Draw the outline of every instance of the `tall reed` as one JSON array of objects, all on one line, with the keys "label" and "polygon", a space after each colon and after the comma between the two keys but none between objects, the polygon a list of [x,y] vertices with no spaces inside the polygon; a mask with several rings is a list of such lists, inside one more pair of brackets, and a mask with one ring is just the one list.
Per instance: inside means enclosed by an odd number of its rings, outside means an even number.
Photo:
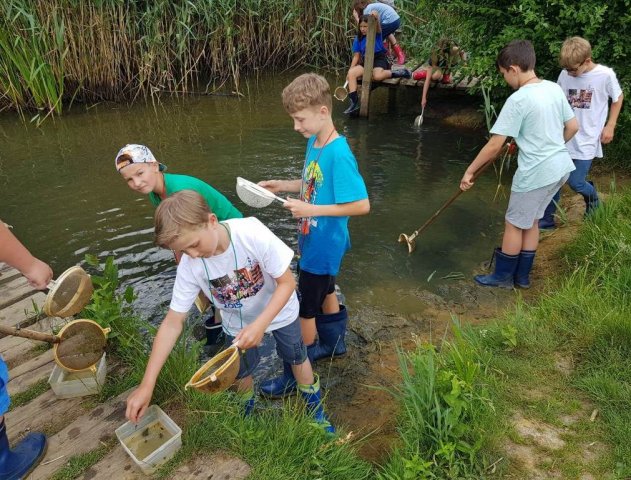
[{"label": "tall reed", "polygon": [[350,57],[350,2],[336,2],[332,0],[202,0],[191,2],[129,0],[125,2],[110,0],[87,2],[75,0],[0,0],[0,109],[35,110],[46,112],[60,112],[61,102],[75,98],[82,101],[131,99],[160,92],[190,92],[201,79],[210,79],[215,88],[228,82],[231,90],[239,91],[241,76],[263,70],[274,71],[307,65],[340,67],[347,64]]}]

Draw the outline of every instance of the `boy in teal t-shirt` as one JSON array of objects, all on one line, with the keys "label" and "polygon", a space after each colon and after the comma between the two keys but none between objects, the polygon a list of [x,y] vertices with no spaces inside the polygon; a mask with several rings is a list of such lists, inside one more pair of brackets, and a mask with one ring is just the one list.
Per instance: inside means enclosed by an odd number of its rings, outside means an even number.
[{"label": "boy in teal t-shirt", "polygon": [[501,248],[495,250],[495,272],[489,275],[476,275],[475,280],[479,285],[507,288],[519,287],[527,289],[530,285],[529,275],[532,268],[539,239],[538,223],[552,197],[565,182],[574,168],[571,158],[565,145],[578,131],[578,123],[560,87],[555,83],[539,79],[534,70],[536,58],[532,44],[525,40],[514,40],[502,49],[497,59],[497,66],[505,81],[516,91],[507,100],[491,130],[491,138],[467,169],[460,183],[461,190],[468,190],[473,184],[473,175],[483,166],[497,157],[508,137],[513,137],[519,148],[518,167],[513,179],[509,203],[505,218],[505,229]]},{"label": "boy in teal t-shirt", "polygon": [[[193,190],[200,194],[206,201],[209,207],[220,221],[236,218],[243,218],[241,214],[224,195],[205,182],[194,177],[183,175],[163,173],[167,167],[163,164],[158,162],[148,147],[136,144],[128,144],[120,149],[115,159],[115,167],[127,184],[132,190],[149,195],[150,202],[156,207],[167,197],[179,191],[186,190]],[[207,345],[216,347],[222,324],[215,322],[214,314],[204,322],[207,336]],[[204,296],[200,296],[196,302],[197,308],[203,313],[211,304]],[[179,262],[180,255],[175,251],[176,262]]]},{"label": "boy in teal t-shirt", "polygon": [[[335,292],[335,279],[340,267],[343,256],[350,247],[348,224],[349,217],[368,214],[371,208],[366,187],[358,168],[356,160],[345,138],[338,134],[331,117],[332,100],[328,83],[322,76],[310,73],[298,76],[282,92],[283,105],[294,121],[294,129],[309,140],[301,178],[292,180],[269,180],[259,184],[273,192],[292,192],[300,194],[300,198],[288,198],[284,205],[300,223],[298,243],[300,257],[299,266],[300,317],[303,338],[311,361],[341,355],[346,352],[344,340],[348,316],[345,307],[339,304]],[[282,397],[296,389],[296,383],[289,364],[284,364],[283,376],[261,383],[260,391],[268,397]]]}]

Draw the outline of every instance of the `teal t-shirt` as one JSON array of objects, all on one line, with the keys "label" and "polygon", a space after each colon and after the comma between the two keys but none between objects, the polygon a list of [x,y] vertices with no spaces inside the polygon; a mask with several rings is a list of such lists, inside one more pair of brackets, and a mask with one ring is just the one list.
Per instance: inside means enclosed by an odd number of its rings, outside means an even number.
[{"label": "teal t-shirt", "polygon": [[[165,188],[167,197],[179,191],[186,190],[191,190],[195,191],[204,197],[210,208],[217,217],[219,221],[235,218],[242,218],[243,216],[224,195],[203,181],[191,176],[175,174],[164,173]],[[151,203],[157,207],[161,201],[160,197],[152,191],[149,195]]]},{"label": "teal t-shirt", "polygon": [[491,130],[491,134],[513,137],[519,147],[518,168],[513,178],[512,191],[519,192],[528,192],[559,181],[563,176],[575,169],[563,137],[564,123],[575,116],[561,88],[555,83],[545,80],[522,86],[508,98]]}]

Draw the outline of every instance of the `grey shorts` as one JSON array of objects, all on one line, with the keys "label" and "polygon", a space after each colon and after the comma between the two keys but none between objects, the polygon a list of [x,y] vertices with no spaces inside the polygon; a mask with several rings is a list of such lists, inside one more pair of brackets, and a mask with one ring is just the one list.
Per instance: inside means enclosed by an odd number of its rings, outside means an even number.
[{"label": "grey shorts", "polygon": [[545,186],[528,192],[511,192],[505,220],[512,225],[518,228],[526,230],[532,228],[534,223],[543,217],[546,208],[556,193],[566,182],[570,174],[568,173],[557,182]]},{"label": "grey shorts", "polygon": [[[277,354],[283,361],[293,365],[299,365],[305,362],[307,358],[307,350],[303,340],[300,324],[300,320],[297,317],[294,322],[271,332],[275,339]],[[241,357],[240,362],[240,368],[236,379],[240,379],[251,375],[260,362],[260,355],[258,347],[247,350]],[[234,338],[226,334],[226,346],[231,345]]]}]

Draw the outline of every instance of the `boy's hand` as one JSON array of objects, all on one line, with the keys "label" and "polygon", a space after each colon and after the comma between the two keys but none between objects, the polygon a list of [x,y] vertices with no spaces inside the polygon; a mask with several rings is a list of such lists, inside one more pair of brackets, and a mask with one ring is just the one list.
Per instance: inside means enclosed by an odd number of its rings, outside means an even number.
[{"label": "boy's hand", "polygon": [[258,182],[258,185],[262,187],[267,189],[273,193],[283,192],[282,187],[283,181],[281,180],[266,180],[268,181],[264,181]]},{"label": "boy's hand", "polygon": [[471,173],[467,170],[463,176],[461,180],[460,185],[461,190],[465,191],[469,189],[473,186],[473,173]]},{"label": "boy's hand", "polygon": [[615,127],[606,125],[603,129],[601,133],[601,141],[603,144],[607,144],[611,142],[613,140],[614,136],[614,128]]},{"label": "boy's hand", "polygon": [[288,197],[286,202],[283,206],[291,211],[293,218],[302,218],[315,216],[314,205],[307,203],[298,199]]},{"label": "boy's hand", "polygon": [[238,346],[239,349],[247,350],[258,346],[262,341],[265,330],[265,325],[262,326],[255,322],[243,328],[236,336],[233,344]]},{"label": "boy's hand", "polygon": [[145,386],[141,384],[135,391],[131,393],[127,399],[126,418],[136,425],[138,422],[145,413],[152,397],[153,388]]},{"label": "boy's hand", "polygon": [[53,274],[51,267],[49,265],[38,259],[34,258],[34,260],[30,266],[22,272],[27,279],[30,285],[38,290],[42,290],[47,288],[48,283],[52,280]]}]

